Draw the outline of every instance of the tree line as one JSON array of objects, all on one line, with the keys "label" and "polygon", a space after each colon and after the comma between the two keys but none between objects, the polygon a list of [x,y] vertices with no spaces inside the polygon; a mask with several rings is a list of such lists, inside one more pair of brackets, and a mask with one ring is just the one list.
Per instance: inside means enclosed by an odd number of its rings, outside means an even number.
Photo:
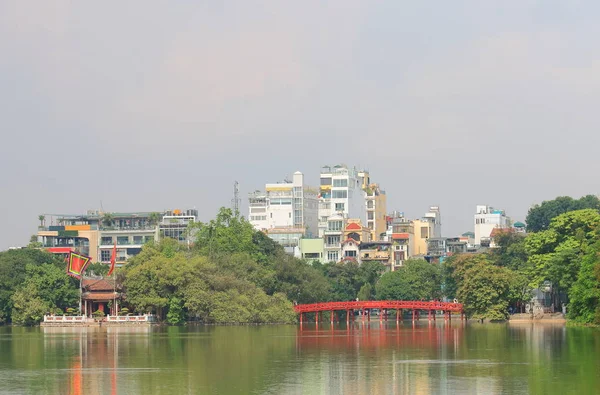
[{"label": "tree line", "polygon": [[[242,217],[224,208],[210,222],[193,224],[188,231],[195,242],[189,247],[170,239],[148,244],[116,274],[126,294],[123,306],[135,313],[155,313],[162,321],[176,325],[192,320],[208,323],[291,323],[296,321],[292,304],[328,301],[364,300],[424,300],[455,299],[464,304],[467,316],[477,319],[505,320],[511,311],[520,311],[531,300],[532,290],[550,281],[557,310],[563,300],[568,304],[568,315],[571,320],[582,323],[600,323],[600,201],[590,196],[578,200],[561,197],[531,208],[526,221],[530,232],[525,235],[511,232],[500,232],[495,239],[496,247],[483,253],[454,255],[438,265],[419,259],[409,259],[397,271],[384,273],[384,267],[377,262],[335,263],[306,262],[286,254],[281,246],[263,233],[257,231]],[[35,248],[0,252],[0,323],[35,324],[48,312],[61,313],[77,305],[79,295],[78,282],[65,274],[63,260]],[[104,274],[108,267],[103,264],[89,265],[88,273]]]}]

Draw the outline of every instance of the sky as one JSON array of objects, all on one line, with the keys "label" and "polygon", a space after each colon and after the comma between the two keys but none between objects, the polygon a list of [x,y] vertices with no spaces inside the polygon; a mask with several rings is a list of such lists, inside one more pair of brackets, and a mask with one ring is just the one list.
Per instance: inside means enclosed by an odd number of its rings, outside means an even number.
[{"label": "sky", "polygon": [[410,1],[152,1],[107,2],[0,0],[0,249],[25,245],[37,229],[39,213],[78,213],[101,208],[107,211],[150,211],[197,207],[203,221],[212,218],[220,206],[230,206],[234,181],[238,180],[244,208],[247,194],[301,170],[310,184],[317,185],[321,166],[342,163],[368,169],[387,194],[387,211],[398,210],[413,218],[422,216],[431,204],[441,206],[443,236],[453,236],[472,229],[475,205],[484,204],[503,209],[515,220],[523,220],[531,205],[563,195],[598,194],[600,71],[600,2],[556,0],[418,2]]}]

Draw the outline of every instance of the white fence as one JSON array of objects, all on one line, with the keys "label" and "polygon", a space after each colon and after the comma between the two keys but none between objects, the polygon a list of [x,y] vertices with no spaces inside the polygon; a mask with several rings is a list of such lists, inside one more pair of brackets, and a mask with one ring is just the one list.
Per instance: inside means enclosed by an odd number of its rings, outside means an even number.
[{"label": "white fence", "polygon": [[64,316],[66,315],[59,316],[49,315],[45,315],[44,318],[44,322],[51,323],[83,323],[87,322],[87,320],[85,316]]},{"label": "white fence", "polygon": [[153,315],[145,315],[135,316],[131,315],[125,316],[111,316],[109,315],[103,318],[97,320],[93,318],[87,318],[84,316],[68,316],[64,315],[60,316],[49,315],[45,315],[43,322],[49,324],[53,323],[62,324],[79,324],[92,323],[96,321],[100,321],[112,323],[145,323],[156,322],[156,317]]},{"label": "white fence", "polygon": [[108,315],[105,321],[110,322],[124,322],[122,323],[129,322],[154,322],[154,316],[152,315],[148,315],[134,316],[130,315],[124,316],[112,316]]}]

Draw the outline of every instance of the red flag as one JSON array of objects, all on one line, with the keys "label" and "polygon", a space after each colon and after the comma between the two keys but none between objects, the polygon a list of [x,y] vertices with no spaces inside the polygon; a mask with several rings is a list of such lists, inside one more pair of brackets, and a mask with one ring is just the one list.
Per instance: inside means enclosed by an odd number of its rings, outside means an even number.
[{"label": "red flag", "polygon": [[113,272],[115,267],[116,259],[116,241],[115,241],[111,257],[110,265],[111,264],[110,268],[108,272],[108,276],[110,276]]},{"label": "red flag", "polygon": [[90,257],[73,252],[70,252],[68,258],[67,270],[67,274],[75,278],[80,279],[84,272],[91,259]]}]

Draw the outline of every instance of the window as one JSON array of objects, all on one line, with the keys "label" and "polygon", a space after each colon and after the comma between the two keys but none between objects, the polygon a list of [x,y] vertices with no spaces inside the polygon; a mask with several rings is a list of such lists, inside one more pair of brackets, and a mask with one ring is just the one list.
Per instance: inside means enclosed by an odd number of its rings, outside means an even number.
[{"label": "window", "polygon": [[332,183],[332,178],[330,177],[325,177],[320,179],[320,185],[331,185]]},{"label": "window", "polygon": [[345,211],[345,204],[343,203],[335,203],[335,211]]},{"label": "window", "polygon": [[356,257],[357,255],[357,251],[353,250],[349,250],[351,251],[345,251],[345,256],[348,257]]},{"label": "window", "polygon": [[292,212],[288,213],[289,214],[289,218],[291,218],[292,214],[290,213]]},{"label": "window", "polygon": [[424,239],[428,238],[429,236],[429,231],[428,233],[429,228],[427,227],[421,227],[421,238]]},{"label": "window", "polygon": [[328,251],[327,258],[329,262],[337,262],[338,260],[338,256],[339,256],[337,251]]},{"label": "window", "polygon": [[334,179],[333,182],[333,187],[347,187],[348,185],[348,180],[346,179]]},{"label": "window", "polygon": [[342,221],[329,221],[328,226],[328,230],[331,231],[341,231],[342,229]]},{"label": "window", "polygon": [[321,258],[321,253],[305,253],[304,255],[304,259],[317,259]]},{"label": "window", "polygon": [[102,237],[101,240],[101,245],[112,245],[113,243],[113,238],[111,237]]},{"label": "window", "polygon": [[110,262],[112,251],[113,250],[101,250],[101,262]]},{"label": "window", "polygon": [[138,245],[143,244],[143,236],[133,236],[133,244],[137,244]]},{"label": "window", "polygon": [[327,236],[327,246],[330,247],[336,247],[340,245],[340,237],[338,236]]},{"label": "window", "polygon": [[367,219],[370,220],[374,220],[374,212],[370,211],[368,212],[367,213]]},{"label": "window", "polygon": [[332,198],[337,199],[347,198],[348,196],[347,190],[333,190],[332,193]]},{"label": "window", "polygon": [[129,244],[129,237],[127,236],[118,236],[117,239],[117,244],[120,245],[125,245]]},{"label": "window", "polygon": [[147,243],[149,242],[153,242],[154,240],[154,236],[146,236],[145,238],[145,242]]},{"label": "window", "polygon": [[369,209],[373,209],[374,207],[374,202],[372,200],[368,200],[370,201],[367,201],[367,208]]}]

